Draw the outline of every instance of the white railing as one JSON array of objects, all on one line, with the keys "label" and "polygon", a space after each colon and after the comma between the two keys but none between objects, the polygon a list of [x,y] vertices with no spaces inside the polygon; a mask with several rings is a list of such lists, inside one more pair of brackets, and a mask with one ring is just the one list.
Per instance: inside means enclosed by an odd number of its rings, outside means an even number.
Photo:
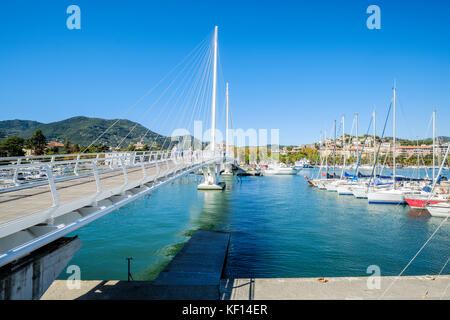
[{"label": "white railing", "polygon": [[55,183],[90,176],[94,176],[97,182],[100,175],[116,171],[123,171],[126,180],[127,170],[131,168],[142,167],[143,178],[146,178],[146,167],[155,166],[158,172],[155,179],[165,176],[175,168],[170,168],[169,162],[173,163],[177,171],[184,167],[193,165],[224,156],[219,152],[212,153],[206,150],[185,151],[146,151],[79,154],[65,154],[36,156],[8,157],[0,158],[0,193],[14,191],[48,184],[52,190]]},{"label": "white railing", "polygon": [[[51,221],[55,218],[82,207],[91,205],[115,195],[123,195],[126,191],[139,187],[156,186],[210,164],[221,162],[225,160],[224,154],[220,152],[212,153],[207,150],[191,151],[118,152],[112,153],[59,155],[30,157],[0,158],[0,171],[8,173],[11,178],[5,183],[0,184],[0,230],[0,236],[18,230],[22,227],[32,225],[36,222]],[[17,227],[2,231],[3,226],[10,225],[16,221],[20,222]],[[23,220],[32,216],[36,218],[34,222]]]}]

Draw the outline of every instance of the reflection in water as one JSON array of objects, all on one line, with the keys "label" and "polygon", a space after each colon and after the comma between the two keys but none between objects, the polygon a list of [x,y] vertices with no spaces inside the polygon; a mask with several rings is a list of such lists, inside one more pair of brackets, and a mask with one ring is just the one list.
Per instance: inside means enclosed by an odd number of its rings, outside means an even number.
[{"label": "reflection in water", "polygon": [[408,212],[408,218],[413,219],[426,220],[430,218],[431,218],[431,216],[427,210],[421,209],[409,209]]}]

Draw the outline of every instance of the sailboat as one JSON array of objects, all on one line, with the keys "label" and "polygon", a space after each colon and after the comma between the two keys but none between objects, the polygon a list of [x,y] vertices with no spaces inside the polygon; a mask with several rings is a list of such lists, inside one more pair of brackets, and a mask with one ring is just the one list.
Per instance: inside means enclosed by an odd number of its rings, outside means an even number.
[{"label": "sailboat", "polygon": [[438,217],[443,217],[445,218],[450,217],[450,203],[448,200],[447,202],[435,204],[430,204],[426,206],[426,208],[430,214],[431,216]]},{"label": "sailboat", "polygon": [[392,189],[382,190],[377,190],[369,191],[367,195],[368,201],[370,203],[397,204],[404,204],[405,202],[404,194],[402,190],[398,190],[397,186],[396,177],[396,85],[394,81],[393,96],[393,178]]},{"label": "sailboat", "polygon": [[327,173],[326,180],[322,181],[322,183],[327,191],[333,192],[337,192],[337,187],[341,180],[337,180],[336,171],[336,119],[334,122],[334,136],[333,157],[333,174],[330,178],[327,171]]},{"label": "sailboat", "polygon": [[[438,217],[442,217],[446,218],[450,217],[450,197],[449,197],[446,202],[439,203],[433,204],[427,204],[426,207],[431,216]],[[445,155],[441,165],[437,176],[440,177],[446,160],[448,156],[450,149],[450,144],[449,144]],[[433,187],[430,198],[434,195],[434,191],[436,190],[437,179],[433,183]]]},{"label": "sailboat", "polygon": [[[448,190],[443,189],[437,194],[430,197],[430,192],[423,191],[419,194],[405,194],[405,200],[410,207],[416,209],[425,209],[427,204],[436,204],[441,203],[446,201]],[[433,155],[432,178],[432,183],[439,183],[441,178],[435,175],[436,166],[435,161],[435,153],[436,131],[436,111],[434,110],[432,115],[433,123]]]}]

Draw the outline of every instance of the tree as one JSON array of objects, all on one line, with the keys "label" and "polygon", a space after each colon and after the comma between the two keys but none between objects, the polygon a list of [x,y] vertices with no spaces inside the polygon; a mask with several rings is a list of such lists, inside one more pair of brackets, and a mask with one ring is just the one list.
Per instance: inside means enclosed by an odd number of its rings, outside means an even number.
[{"label": "tree", "polygon": [[133,143],[128,144],[130,145],[124,150],[127,151],[135,151],[135,147]]},{"label": "tree", "polygon": [[67,154],[71,153],[71,150],[70,141],[67,139],[66,138],[63,149],[63,153]]},{"label": "tree", "polygon": [[84,152],[91,153],[103,153],[109,151],[109,147],[106,145],[92,145],[86,150],[84,147],[83,150]]},{"label": "tree", "polygon": [[161,150],[161,145],[157,143],[155,143],[154,147],[153,145],[151,149],[156,151]]},{"label": "tree", "polygon": [[51,146],[51,147],[46,148],[45,153],[47,155],[51,155],[58,154],[59,152],[59,148],[55,146]]},{"label": "tree", "polygon": [[16,136],[12,136],[7,138],[0,143],[0,154],[3,156],[23,156],[24,154],[23,148],[24,146],[24,139],[20,137]]},{"label": "tree", "polygon": [[43,154],[46,147],[47,141],[46,137],[45,137],[40,129],[37,129],[29,139],[27,139],[26,144],[29,147],[34,150],[34,154],[37,155],[41,155]]},{"label": "tree", "polygon": [[78,153],[80,150],[80,145],[78,144],[76,144],[72,146],[71,149],[71,153]]}]

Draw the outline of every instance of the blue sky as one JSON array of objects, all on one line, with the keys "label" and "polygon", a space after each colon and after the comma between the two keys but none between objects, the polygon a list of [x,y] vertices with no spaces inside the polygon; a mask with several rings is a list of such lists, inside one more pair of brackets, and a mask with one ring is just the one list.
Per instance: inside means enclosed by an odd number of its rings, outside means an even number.
[{"label": "blue sky", "polygon": [[[281,144],[302,144],[317,140],[322,129],[332,130],[334,120],[345,114],[348,132],[355,112],[360,114],[359,132],[365,132],[374,106],[380,115],[377,120],[379,131],[392,95],[392,82],[396,78],[399,96],[398,121],[398,137],[430,136],[429,122],[432,110],[436,107],[438,116],[438,134],[450,136],[450,39],[449,1],[160,1],[4,1],[0,1],[0,119],[23,119],[50,122],[80,115],[113,119],[122,116],[123,112],[159,80],[212,30],[215,24],[219,26],[219,46],[224,78],[230,82],[232,115],[235,128],[279,128]],[[66,25],[66,9],[71,3],[81,7],[81,30],[67,30]],[[369,30],[366,26],[366,7],[376,3],[381,9],[381,30]],[[151,126],[137,112],[126,115],[130,119]],[[389,125],[387,135],[393,134]]]}]

